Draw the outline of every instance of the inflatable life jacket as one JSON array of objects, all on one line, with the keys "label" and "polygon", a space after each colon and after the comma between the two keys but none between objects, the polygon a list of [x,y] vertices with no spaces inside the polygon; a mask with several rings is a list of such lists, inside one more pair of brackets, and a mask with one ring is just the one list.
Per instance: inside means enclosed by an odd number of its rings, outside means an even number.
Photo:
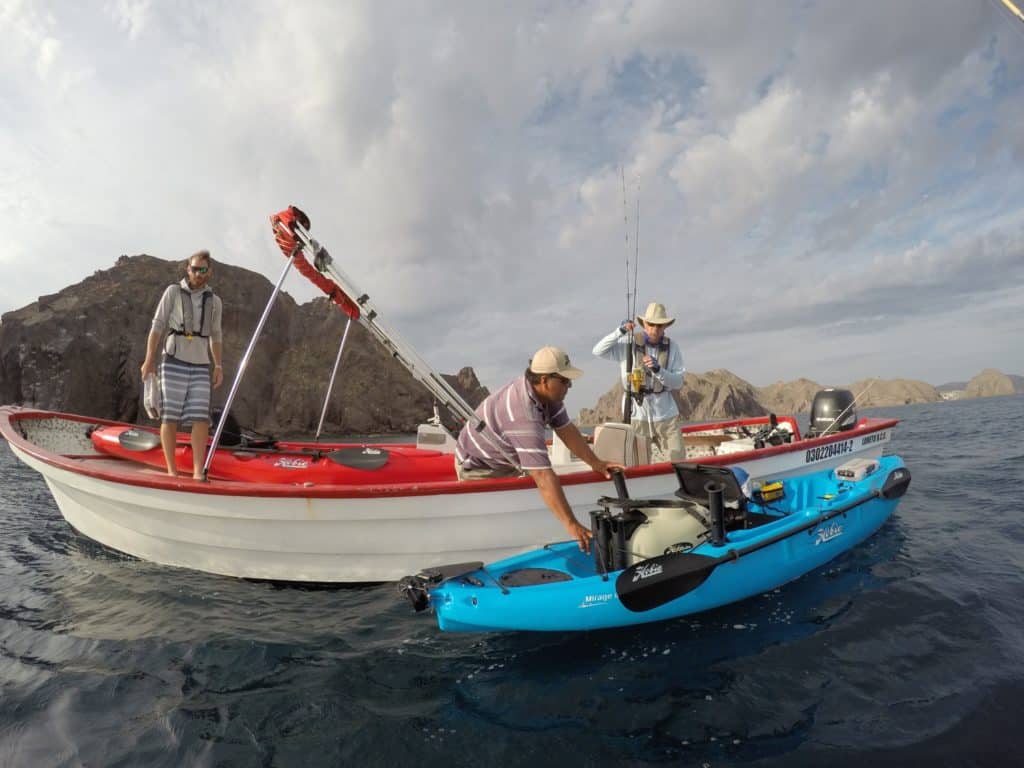
[{"label": "inflatable life jacket", "polygon": [[[671,341],[664,336],[657,346],[656,360],[661,368],[667,368]],[[645,336],[645,342],[634,341],[633,348],[633,368],[643,370],[647,373],[643,365],[643,359],[645,355],[647,345]],[[653,383],[651,387],[643,386],[640,391],[645,394],[657,394],[665,390],[664,384],[652,376]],[[645,381],[648,379],[645,374]]]},{"label": "inflatable life jacket", "polygon": [[209,338],[212,319],[207,312],[207,305],[214,295],[211,290],[204,290],[202,296],[200,317],[198,325],[196,325],[194,315],[194,308],[191,291],[179,286],[179,307],[181,312],[182,324],[180,328],[169,328],[169,333],[175,335],[182,335],[189,339],[196,335],[202,338]]}]

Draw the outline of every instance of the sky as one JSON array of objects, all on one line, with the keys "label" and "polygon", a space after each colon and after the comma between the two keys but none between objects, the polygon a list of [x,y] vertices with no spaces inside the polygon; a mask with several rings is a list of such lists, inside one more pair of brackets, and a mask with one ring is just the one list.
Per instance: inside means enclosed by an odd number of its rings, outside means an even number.
[{"label": "sky", "polygon": [[[758,386],[804,377],[835,385],[875,376],[941,383],[968,379],[987,367],[1024,375],[1024,25],[998,0],[871,2],[481,1],[253,2],[114,0],[43,2],[0,0],[0,207],[6,237],[0,249],[0,313],[16,309],[112,266],[121,253],[179,259],[205,247],[219,260],[278,278],[285,263],[272,238],[267,216],[294,203],[310,215],[313,233],[378,309],[380,319],[441,372],[470,365],[492,391],[521,372],[538,346],[561,345],[585,374],[569,395],[570,410],[591,406],[616,380],[615,364],[591,356],[596,341],[653,300],[666,304],[689,372],[726,369]],[[296,273],[283,286],[300,303],[318,294]]]}]

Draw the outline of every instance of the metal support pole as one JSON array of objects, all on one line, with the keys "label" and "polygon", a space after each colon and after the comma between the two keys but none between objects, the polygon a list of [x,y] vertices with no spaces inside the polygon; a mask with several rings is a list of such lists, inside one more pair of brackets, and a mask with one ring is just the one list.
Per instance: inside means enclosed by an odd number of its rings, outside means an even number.
[{"label": "metal support pole", "polygon": [[203,466],[203,479],[207,478],[209,468],[220,439],[226,419],[229,413],[249,360],[285,278],[293,263],[297,252],[301,246],[296,245],[277,282],[240,363],[219,420]]},{"label": "metal support pole", "polygon": [[315,437],[315,440],[319,440],[322,430],[329,402],[335,382],[336,376],[351,324],[353,318],[349,317],[345,327],[330,379],[321,415]]}]

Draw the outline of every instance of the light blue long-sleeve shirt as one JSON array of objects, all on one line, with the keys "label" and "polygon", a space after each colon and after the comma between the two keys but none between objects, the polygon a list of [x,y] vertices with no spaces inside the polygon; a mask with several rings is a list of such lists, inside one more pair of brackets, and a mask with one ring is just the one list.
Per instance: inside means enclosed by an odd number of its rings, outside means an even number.
[{"label": "light blue long-sleeve shirt", "polygon": [[[669,352],[667,364],[656,373],[644,368],[645,378],[644,386],[650,388],[656,380],[665,388],[659,394],[646,394],[639,406],[634,400],[631,417],[633,421],[662,421],[679,415],[678,407],[670,391],[680,389],[683,383],[685,371],[682,355],[677,343],[665,337],[669,342]],[[632,334],[622,332],[618,328],[598,341],[593,349],[593,354],[598,357],[618,361],[620,365],[621,384],[627,389],[626,372]],[[657,359],[658,349],[656,345],[646,344],[645,354]]]}]

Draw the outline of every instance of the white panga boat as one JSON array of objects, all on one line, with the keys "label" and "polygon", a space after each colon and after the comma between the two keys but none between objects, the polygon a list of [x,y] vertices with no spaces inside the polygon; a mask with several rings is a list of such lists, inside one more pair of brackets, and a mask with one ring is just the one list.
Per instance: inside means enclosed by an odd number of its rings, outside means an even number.
[{"label": "white panga boat", "polygon": [[[447,462],[453,439],[439,422],[422,425],[415,444],[364,445],[315,442],[221,446],[224,419],[217,424],[208,461],[208,482],[172,477],[141,460],[153,443],[139,427],[84,416],[8,406],[0,408],[0,432],[19,459],[42,475],[65,519],[82,534],[114,549],[153,562],[243,578],[325,583],[388,581],[429,566],[460,561],[494,561],[564,538],[564,533],[528,477],[461,482],[437,468]],[[822,419],[833,416],[819,435],[803,438],[793,417],[762,417],[686,427],[687,456],[704,464],[741,465],[754,480],[768,481],[834,467],[854,457],[880,457],[898,421],[855,417],[852,397],[840,389],[836,397],[825,396]],[[292,208],[271,218],[288,261],[240,366],[242,370],[290,266],[294,265],[321,287],[350,317],[365,325],[433,393],[440,404],[464,420],[476,419],[472,409],[399,338],[382,327],[367,299],[333,266],[328,252],[308,236],[308,220]],[[673,487],[675,472],[670,462],[650,463],[649,447],[625,424],[605,424],[594,430],[594,449],[601,457],[626,463],[631,492],[651,497]],[[579,519],[586,524],[596,499],[613,491],[611,482],[594,473],[556,440],[551,447],[552,464]],[[111,430],[126,435],[122,452],[98,449],[93,435]],[[274,474],[233,475],[220,468],[253,463],[274,466]],[[226,405],[228,412],[239,382],[236,378]],[[432,468],[419,476],[416,465]]]}]

